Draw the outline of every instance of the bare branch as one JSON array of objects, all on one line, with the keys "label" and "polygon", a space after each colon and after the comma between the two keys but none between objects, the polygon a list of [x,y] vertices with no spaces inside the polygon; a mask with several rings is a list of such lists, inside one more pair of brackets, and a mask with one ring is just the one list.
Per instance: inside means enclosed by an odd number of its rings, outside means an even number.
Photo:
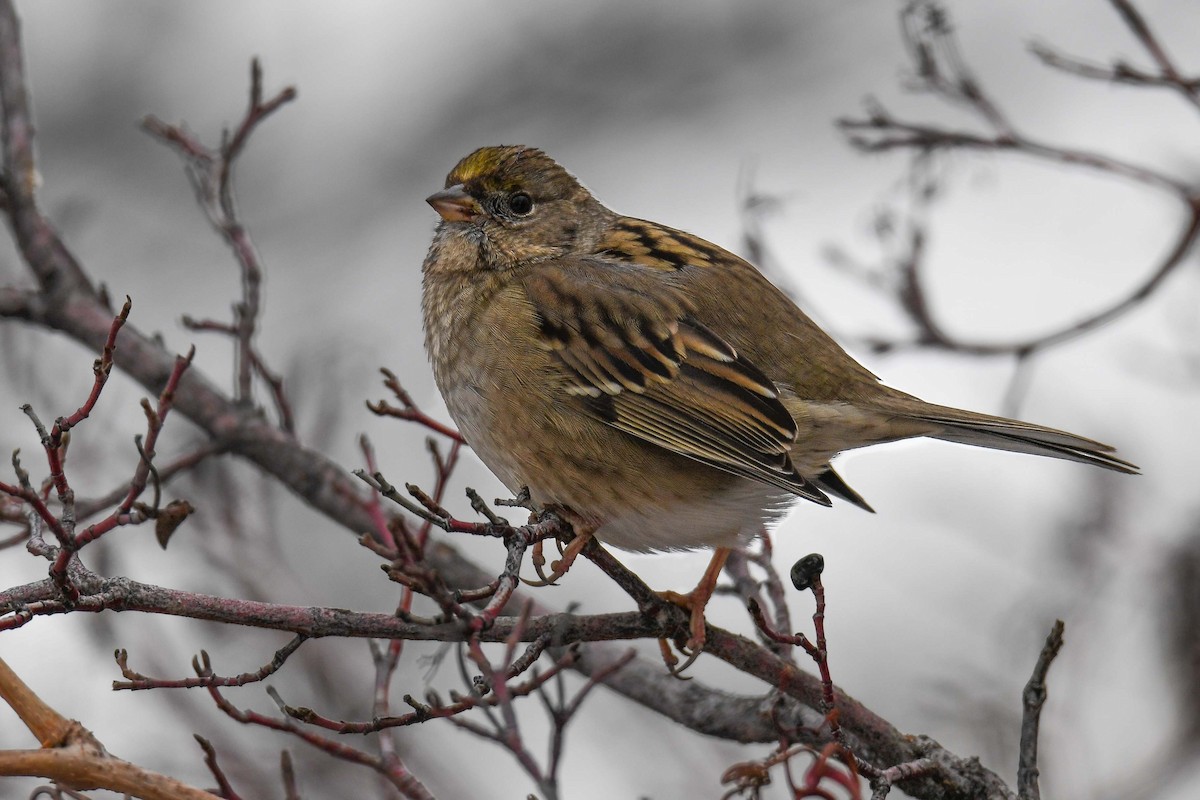
[{"label": "bare branch", "polygon": [[1023,707],[1017,787],[1019,800],[1036,800],[1040,799],[1038,756],[1039,731],[1041,712],[1047,697],[1046,679],[1050,667],[1063,645],[1064,622],[1057,619],[1038,658],[1031,676],[1022,694]]},{"label": "bare branch", "polygon": [[0,751],[0,776],[41,776],[81,789],[101,788],[150,800],[221,800],[216,796],[186,785],[170,777],[149,771],[110,755],[88,730],[77,722],[64,718],[45,703],[0,658],[0,698],[10,705],[41,744],[41,749]]},{"label": "bare branch", "polygon": [[463,437],[455,430],[435,420],[420,410],[394,374],[386,368],[380,368],[385,378],[385,385],[401,403],[401,407],[397,408],[382,400],[372,403],[368,402],[367,407],[374,413],[381,416],[388,416],[417,422],[440,434],[460,443],[465,443]]},{"label": "bare branch", "polygon": [[[1045,333],[1009,341],[975,341],[951,335],[941,326],[929,302],[922,269],[929,233],[926,221],[920,217],[932,196],[929,181],[914,177],[912,185],[915,210],[902,237],[901,251],[879,270],[855,268],[872,285],[889,292],[917,329],[911,342],[864,336],[864,342],[878,352],[902,347],[929,347],[975,356],[1011,356],[1018,364],[1007,402],[1010,407],[1023,391],[1033,356],[1076,339],[1129,313],[1157,292],[1194,251],[1200,232],[1200,188],[1158,169],[1097,152],[1041,140],[1015,127],[971,72],[959,50],[945,7],[930,0],[913,0],[905,7],[903,31],[915,74],[915,88],[972,110],[989,131],[983,132],[903,120],[872,100],[865,117],[839,119],[838,124],[853,145],[866,152],[905,150],[915,154],[910,175],[918,176],[936,152],[953,151],[1018,154],[1047,163],[1071,166],[1136,182],[1167,192],[1180,203],[1183,219],[1178,233],[1161,260],[1136,287],[1107,306]],[[1197,79],[1183,79],[1135,8],[1125,0],[1112,0],[1127,24],[1159,64],[1162,80],[1176,86],[1194,103],[1200,90]],[[1051,54],[1044,46],[1034,50],[1043,61],[1093,75],[1095,71]],[[848,263],[839,253],[839,263]]]},{"label": "bare branch", "polygon": [[263,274],[260,257],[248,232],[238,216],[232,178],[234,165],[257,126],[282,106],[296,97],[296,89],[287,87],[268,100],[263,99],[261,64],[254,58],[251,67],[251,84],[249,105],[234,134],[225,133],[220,147],[214,150],[205,146],[181,125],[170,125],[151,115],[143,119],[143,129],[178,152],[184,160],[187,173],[197,197],[211,224],[231,248],[239,265],[242,284],[242,300],[234,306],[234,322],[230,325],[208,321],[198,322],[185,317],[185,324],[195,330],[218,331],[232,336],[236,343],[237,364],[235,397],[244,404],[252,401],[252,379],[256,373],[268,383],[284,431],[294,433],[294,420],[280,377],[266,367],[264,360],[253,346],[262,306],[261,293]]},{"label": "bare branch", "polygon": [[190,688],[214,685],[224,687],[245,685],[261,681],[272,675],[280,669],[286,661],[309,638],[303,635],[297,635],[275,653],[270,661],[256,671],[229,677],[223,677],[213,674],[208,653],[202,650],[198,659],[193,659],[194,670],[207,676],[177,680],[151,678],[131,670],[128,666],[128,651],[119,648],[114,655],[122,674],[128,681],[114,681],[112,685],[113,690],[138,690],[160,688]]}]

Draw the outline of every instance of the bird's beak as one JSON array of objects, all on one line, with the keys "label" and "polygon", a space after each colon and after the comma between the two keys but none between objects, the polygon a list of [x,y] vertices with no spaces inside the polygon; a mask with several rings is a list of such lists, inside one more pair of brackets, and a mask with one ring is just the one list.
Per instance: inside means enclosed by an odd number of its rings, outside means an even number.
[{"label": "bird's beak", "polygon": [[426,200],[437,212],[443,219],[449,222],[468,222],[478,217],[481,212],[478,202],[465,191],[462,184],[457,184],[430,196]]}]

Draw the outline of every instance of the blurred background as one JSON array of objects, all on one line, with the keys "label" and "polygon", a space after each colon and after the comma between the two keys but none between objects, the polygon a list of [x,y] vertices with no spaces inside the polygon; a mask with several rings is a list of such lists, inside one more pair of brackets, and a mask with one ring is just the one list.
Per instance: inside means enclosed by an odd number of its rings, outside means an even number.
[{"label": "blurred background", "polygon": [[[19,2],[38,133],[43,205],[93,278],[134,301],[131,324],[160,334],[218,382],[233,374],[232,349],[222,338],[183,330],[179,317],[227,319],[240,290],[235,263],[196,205],[177,156],[137,128],[144,114],[183,122],[211,145],[245,108],[251,57],[262,58],[267,94],[295,84],[300,97],[260,127],[237,169],[240,209],[267,268],[260,351],[286,379],[302,439],[351,469],[362,464],[357,435],[369,434],[388,478],[431,484],[423,430],[370,415],[363,401],[384,397],[377,368],[393,369],[423,408],[445,419],[421,346],[418,272],[437,217],[423,202],[459,158],[482,144],[521,143],[545,148],[616,211],[661,221],[746,253],[746,196],[775,198],[758,222],[777,279],[886,382],[935,402],[1018,416],[1113,443],[1146,474],[1127,479],[1069,463],[913,441],[849,454],[838,470],[879,512],[798,507],[774,535],[779,570],[811,550],[825,555],[832,672],[841,687],[908,733],[923,733],[1013,779],[1022,687],[1054,618],[1067,621],[1067,644],[1051,673],[1042,744],[1043,791],[1060,798],[1195,797],[1200,790],[1200,599],[1194,586],[1200,573],[1198,275],[1192,258],[1154,296],[1111,326],[1038,357],[1013,394],[1014,362],[905,348],[881,355],[860,344],[867,337],[907,340],[913,331],[895,304],[838,264],[877,262],[891,254],[888,231],[910,211],[906,155],[863,157],[833,125],[873,96],[904,118],[978,127],[965,112],[904,90],[908,67],[894,4],[881,2],[485,3],[150,2]],[[973,341],[1006,341],[1053,330],[1124,297],[1157,267],[1184,220],[1174,199],[1132,183],[1019,158],[953,154],[939,161],[941,194],[927,210],[926,278],[934,314],[949,333]],[[128,647],[133,668],[163,677],[188,676],[190,656],[205,647],[221,674],[257,669],[288,637],[141,615],[46,617],[0,637],[0,654],[54,707],[90,727],[115,754],[203,787],[212,783],[190,733],[209,737],[236,784],[278,794],[277,751],[292,749],[304,797],[386,796],[371,775],[327,760],[288,738],[238,728],[197,692],[112,693],[107,650]],[[216,459],[173,489],[200,509],[165,553],[145,529],[119,530],[84,555],[97,570],[177,588],[293,603],[391,612],[398,596],[371,556],[341,530],[239,463]],[[1013,122],[1035,137],[1147,163],[1188,181],[1198,177],[1197,112],[1171,93],[1088,82],[1045,69],[1027,51],[1034,40],[1095,61],[1149,62],[1109,4],[1095,0],[974,0],[951,7],[964,57]],[[765,756],[770,748],[702,739],[623,700],[597,694],[568,734],[563,797],[720,797],[719,775],[733,762]],[[46,420],[74,409],[90,387],[92,354],[61,338],[0,320],[0,451],[20,447],[37,481],[39,441],[17,405],[31,401]],[[398,731],[399,754],[438,797],[525,797],[533,785],[503,751],[438,722]],[[272,682],[290,703],[357,720],[370,714],[372,668],[365,642],[311,641]],[[78,493],[100,495],[132,474],[143,390],[118,376],[72,444],[71,465]],[[1137,5],[1184,68],[1199,71],[1200,4],[1144,0]],[[586,612],[626,610],[631,603],[587,565],[538,598]],[[407,645],[397,694],[460,685],[436,646]],[[708,555],[619,556],[656,588],[690,588]],[[464,485],[497,497],[501,485],[468,453],[449,497],[465,516]],[[5,587],[44,577],[45,565],[19,549],[0,552]],[[763,692],[762,685],[702,658],[694,673],[731,692]],[[159,454],[183,453],[200,435],[176,416]],[[33,285],[6,241],[0,251],[0,284]],[[31,747],[26,730],[0,708],[0,748]],[[746,633],[746,612],[718,598],[709,619]],[[494,543],[461,542],[480,565],[499,571],[504,553]],[[260,685],[231,696],[238,704],[274,711]],[[525,730],[537,753],[545,721],[530,703]],[[810,598],[795,597],[793,619],[806,629]],[[10,780],[0,795],[25,797],[35,784]]]}]

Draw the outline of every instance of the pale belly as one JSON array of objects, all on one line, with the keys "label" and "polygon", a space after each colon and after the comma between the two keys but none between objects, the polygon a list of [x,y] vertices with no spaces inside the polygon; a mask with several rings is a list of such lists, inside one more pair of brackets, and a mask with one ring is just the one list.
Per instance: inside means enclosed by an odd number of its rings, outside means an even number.
[{"label": "pale belly", "polygon": [[554,430],[562,415],[544,415],[541,426],[497,436],[499,427],[512,422],[492,415],[476,390],[461,385],[445,396],[450,413],[480,459],[514,493],[528,487],[532,501],[540,506],[561,505],[598,525],[594,533],[601,542],[624,549],[644,552],[738,546],[751,540],[764,526],[780,518],[796,497],[777,488],[735,476],[637,440],[598,421],[583,425],[574,420],[570,431]]}]

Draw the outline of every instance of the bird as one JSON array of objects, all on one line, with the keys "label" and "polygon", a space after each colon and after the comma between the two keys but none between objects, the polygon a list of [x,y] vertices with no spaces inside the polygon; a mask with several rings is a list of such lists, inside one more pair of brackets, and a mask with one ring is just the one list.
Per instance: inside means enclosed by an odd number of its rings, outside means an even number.
[{"label": "bird", "polygon": [[422,311],[426,348],[438,389],[465,442],[511,492],[526,491],[534,507],[566,513],[577,535],[554,568],[557,579],[589,537],[624,550],[652,552],[714,548],[714,554],[699,585],[686,595],[666,594],[691,610],[685,652],[698,653],[706,640],[704,609],[731,548],[743,547],[800,499],[829,507],[832,496],[871,512],[871,507],[830,465],[842,451],[916,436],[1069,460],[1133,475],[1139,469],[1102,442],[1040,425],[934,404],[888,386],[848,353],[752,264],[714,243],[662,224],[621,215],[602,205],[574,176],[540,149],[517,145],[481,147],[460,160],[428,202],[440,217],[422,269]]}]

